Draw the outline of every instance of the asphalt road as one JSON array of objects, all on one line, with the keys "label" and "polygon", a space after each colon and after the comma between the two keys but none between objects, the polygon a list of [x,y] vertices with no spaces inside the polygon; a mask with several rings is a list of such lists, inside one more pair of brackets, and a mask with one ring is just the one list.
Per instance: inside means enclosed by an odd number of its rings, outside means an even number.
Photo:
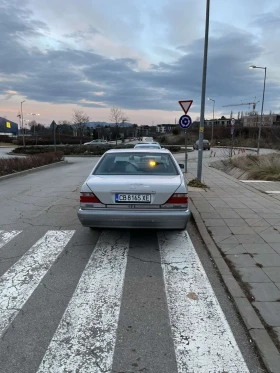
[{"label": "asphalt road", "polygon": [[[187,232],[100,230],[92,230],[82,227],[77,218],[80,185],[88,175],[98,158],[69,158],[68,164],[26,175],[0,181],[0,371],[5,373],[124,372],[170,373],[245,372],[257,373],[264,372],[245,330],[193,223],[188,224]],[[195,159],[197,151],[189,155]]]}]

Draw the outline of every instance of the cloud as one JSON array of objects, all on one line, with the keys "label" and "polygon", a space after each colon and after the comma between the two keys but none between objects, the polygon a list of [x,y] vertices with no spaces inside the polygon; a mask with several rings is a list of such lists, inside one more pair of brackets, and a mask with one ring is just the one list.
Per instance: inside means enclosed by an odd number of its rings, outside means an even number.
[{"label": "cloud", "polygon": [[96,27],[90,26],[86,31],[82,31],[80,30],[67,34],[63,35],[64,37],[72,39],[83,39],[92,35],[98,34],[101,32],[95,28]]},{"label": "cloud", "polygon": [[[0,73],[2,77],[2,93],[5,94],[9,91],[15,91],[28,100],[61,104],[77,104],[81,106],[99,108],[117,106],[129,110],[178,110],[178,99],[194,99],[194,108],[198,111],[200,104],[201,84],[204,40],[200,38],[179,47],[174,61],[150,64],[148,68],[140,69],[137,58],[110,58],[100,54],[92,49],[85,50],[72,47],[64,48],[60,46],[45,48],[35,40],[48,36],[48,27],[42,22],[35,19],[31,12],[22,7],[14,17],[13,6],[4,2],[0,12],[0,22],[3,35],[0,51]],[[224,24],[224,32],[220,32],[209,39],[209,50],[207,80],[207,95],[214,98],[218,107],[248,99],[261,97],[263,76],[248,70],[248,66],[258,60],[263,53],[263,49],[256,41],[253,34],[234,28],[229,28]],[[270,79],[267,86],[266,103],[267,110],[273,108],[280,94],[277,82]],[[99,28],[86,28],[66,34],[68,39],[85,39],[88,34],[100,35]],[[220,23],[219,30],[223,29]]]}]

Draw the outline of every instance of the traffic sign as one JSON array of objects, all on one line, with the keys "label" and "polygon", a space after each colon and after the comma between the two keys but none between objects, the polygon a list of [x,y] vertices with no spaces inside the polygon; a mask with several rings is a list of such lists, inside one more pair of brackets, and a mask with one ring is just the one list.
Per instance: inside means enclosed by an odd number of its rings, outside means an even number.
[{"label": "traffic sign", "polygon": [[235,134],[234,133],[234,127],[231,127],[231,135]]},{"label": "traffic sign", "polygon": [[181,107],[185,113],[186,114],[187,114],[193,102],[193,100],[186,100],[184,101],[179,101],[179,103]]},{"label": "traffic sign", "polygon": [[187,115],[182,115],[184,116],[181,116],[179,120],[179,124],[182,129],[187,129],[191,127],[192,122],[191,117]]},{"label": "traffic sign", "polygon": [[231,120],[231,125],[233,126],[235,123],[235,119],[233,117]]}]

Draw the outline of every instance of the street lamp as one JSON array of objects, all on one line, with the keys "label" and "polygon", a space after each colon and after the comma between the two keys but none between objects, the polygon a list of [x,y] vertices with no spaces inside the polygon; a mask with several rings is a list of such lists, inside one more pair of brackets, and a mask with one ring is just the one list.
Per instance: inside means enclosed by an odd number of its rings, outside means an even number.
[{"label": "street lamp", "polygon": [[214,124],[215,106],[215,100],[210,98],[207,99],[213,102],[213,117],[212,126],[211,141],[211,146],[213,143],[213,138],[214,126],[213,128]]},{"label": "street lamp", "polygon": [[266,72],[267,68],[265,67],[263,67],[252,65],[248,67],[251,69],[261,69],[265,70],[264,79],[263,94],[262,101],[261,116],[261,120],[259,126],[258,138],[257,151],[258,156],[259,154],[260,146],[261,130],[263,122],[263,114],[264,98],[265,92],[266,76]]},{"label": "street lamp", "polygon": [[21,102],[21,123],[23,134],[22,132],[23,138],[23,146],[25,146],[24,130],[23,125],[23,116],[22,105],[25,101],[25,100]]}]

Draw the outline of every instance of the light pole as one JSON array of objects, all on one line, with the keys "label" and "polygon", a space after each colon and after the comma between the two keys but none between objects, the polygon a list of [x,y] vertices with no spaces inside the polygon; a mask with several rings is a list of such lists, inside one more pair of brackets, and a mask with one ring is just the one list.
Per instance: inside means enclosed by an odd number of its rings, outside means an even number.
[{"label": "light pole", "polygon": [[23,116],[22,105],[25,101],[25,100],[21,102],[21,122],[23,134],[22,133],[23,137],[23,145],[25,148],[25,139],[24,135],[23,120]]},{"label": "light pole", "polygon": [[211,140],[211,147],[213,144],[213,139],[214,129],[214,125],[215,109],[215,100],[210,98],[207,99],[213,102],[213,118],[212,125]]},{"label": "light pole", "polygon": [[200,117],[199,140],[198,159],[197,174],[197,178],[200,182],[201,181],[202,171],[203,149],[204,127],[204,122],[205,100],[206,83],[207,67],[208,45],[209,24],[210,4],[210,0],[207,0],[206,5],[206,16],[205,29],[204,52],[203,71],[202,80],[201,103]]},{"label": "light pole", "polygon": [[261,129],[262,129],[263,121],[263,116],[264,98],[265,93],[266,77],[266,72],[267,68],[265,67],[261,67],[253,65],[252,65],[248,68],[253,69],[263,69],[265,71],[264,78],[263,92],[262,101],[261,116],[261,120],[259,125],[258,138],[257,149],[257,153],[259,156],[260,147]]}]

